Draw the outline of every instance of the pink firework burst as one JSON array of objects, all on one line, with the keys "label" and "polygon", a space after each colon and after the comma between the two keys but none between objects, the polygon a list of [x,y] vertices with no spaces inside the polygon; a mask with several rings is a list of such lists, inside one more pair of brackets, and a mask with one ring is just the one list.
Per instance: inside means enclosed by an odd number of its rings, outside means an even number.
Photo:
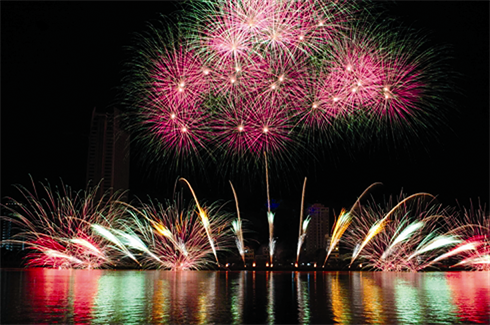
[{"label": "pink firework burst", "polygon": [[325,93],[327,78],[327,74],[320,72],[310,71],[307,78],[301,79],[296,82],[296,90],[292,95],[290,103],[291,111],[295,115],[296,125],[304,132],[319,130],[327,131],[334,119],[341,114],[344,108],[340,102],[327,97]]},{"label": "pink firework burst", "polygon": [[184,29],[180,27],[167,35],[157,31],[147,40],[142,41],[144,48],[130,65],[133,69],[127,79],[130,84],[127,102],[138,120],[129,127],[139,132],[136,140],[149,140],[154,149],[170,160],[176,157],[179,164],[189,157],[201,159],[202,152],[225,152],[227,157],[245,155],[260,156],[262,151],[273,152],[283,158],[292,157],[285,151],[292,144],[299,149],[307,138],[309,145],[334,145],[335,135],[345,131],[348,138],[378,136],[386,129],[393,135],[392,128],[399,127],[411,132],[427,127],[431,122],[440,120],[435,103],[440,100],[440,90],[445,90],[438,64],[433,51],[425,49],[425,40],[412,41],[407,29],[386,26],[386,20],[378,21],[374,15],[355,16],[356,11],[364,14],[357,5],[346,1],[287,0],[283,1],[272,0],[206,1],[190,1],[191,11]]},{"label": "pink firework burst", "polygon": [[376,98],[379,89],[381,85],[381,60],[377,57],[376,49],[374,44],[364,39],[350,36],[343,38],[337,45],[332,53],[332,59],[329,65],[328,70],[321,96],[324,103],[328,103],[334,112],[338,112],[339,114],[354,113],[358,110],[363,110],[367,106],[371,105]]},{"label": "pink firework burst", "polygon": [[238,62],[242,62],[251,56],[252,47],[248,33],[237,26],[237,22],[233,16],[226,15],[219,8],[216,13],[210,15],[198,32],[199,38],[191,42],[194,46],[198,46],[200,52],[206,57],[208,62],[214,66],[220,67],[223,65],[237,64]]},{"label": "pink firework burst", "polygon": [[410,64],[403,55],[399,57],[395,56],[389,59],[383,64],[382,75],[376,101],[374,101],[373,110],[377,114],[382,117],[386,116],[390,120],[404,120],[408,117],[412,116],[419,106],[426,85],[423,80],[423,74],[420,68],[415,64]]},{"label": "pink firework burst", "polygon": [[241,154],[252,155],[257,159],[261,159],[264,152],[275,154],[279,154],[287,149],[285,147],[291,140],[290,133],[292,126],[289,118],[286,114],[286,111],[282,109],[279,104],[273,100],[265,101],[261,98],[250,98],[246,100],[242,98],[234,103],[227,103],[221,106],[216,119],[215,131],[219,148],[228,154]]},{"label": "pink firework burst", "polygon": [[209,92],[211,83],[210,76],[210,69],[206,68],[198,56],[192,51],[180,45],[165,51],[152,61],[153,65],[150,72],[149,79],[152,84],[152,100],[171,106],[176,106],[184,103],[188,105],[199,102],[202,98],[203,94]]},{"label": "pink firework burst", "polygon": [[306,34],[311,23],[310,13],[311,13],[310,7],[311,5],[308,1],[302,2],[298,2],[292,1],[288,2],[275,2],[275,7],[268,20],[268,24],[261,29],[258,36],[257,43],[260,52],[264,52],[268,53],[273,57],[284,55],[293,55],[294,51],[302,41],[302,39]]},{"label": "pink firework burst", "polygon": [[213,83],[214,87],[213,90],[215,94],[223,96],[239,97],[241,94],[252,91],[252,89],[256,88],[257,80],[260,76],[258,68],[259,64],[256,62],[260,62],[260,58],[257,57],[253,60],[231,62],[228,64],[223,64],[217,69],[212,71]]},{"label": "pink firework burst", "polygon": [[276,1],[266,0],[243,0],[241,1],[227,1],[222,9],[224,15],[226,15],[233,24],[234,28],[238,30],[244,31],[248,34],[251,44],[259,38],[262,31],[272,24],[272,18],[274,15],[277,6]]},{"label": "pink firework burst", "polygon": [[257,68],[254,77],[256,81],[254,84],[255,87],[250,90],[260,96],[266,101],[274,101],[283,105],[289,111],[294,104],[294,100],[303,96],[304,90],[304,80],[308,80],[311,72],[308,69],[308,63],[304,57],[300,57],[293,59],[288,56],[282,56],[276,59],[268,58],[257,63]]},{"label": "pink firework burst", "polygon": [[167,105],[153,107],[145,111],[146,117],[145,124],[147,124],[149,129],[149,134],[151,134],[155,142],[156,148],[160,148],[166,151],[173,152],[175,157],[180,157],[182,160],[189,156],[200,156],[201,151],[206,150],[209,144],[209,131],[208,114],[202,110],[201,106],[195,106],[190,103],[186,104],[183,103],[179,106]]}]

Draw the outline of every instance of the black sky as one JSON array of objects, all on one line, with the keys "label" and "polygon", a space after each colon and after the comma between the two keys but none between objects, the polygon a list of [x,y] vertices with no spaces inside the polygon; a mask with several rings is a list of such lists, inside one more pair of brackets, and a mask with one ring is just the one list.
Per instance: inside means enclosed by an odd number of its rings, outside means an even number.
[{"label": "black sky", "polygon": [[[37,181],[47,180],[57,185],[60,178],[75,189],[85,188],[85,170],[90,119],[94,107],[104,108],[114,104],[116,89],[120,82],[125,46],[132,45],[131,33],[144,31],[147,20],[157,19],[159,13],[166,14],[175,8],[171,2],[17,2],[1,1],[1,184],[2,196],[17,195],[11,184],[29,185],[29,174]],[[390,13],[408,25],[432,32],[430,38],[437,43],[452,46],[454,56],[453,69],[461,75],[456,82],[462,93],[454,96],[458,110],[448,112],[449,128],[435,131],[440,134],[436,141],[422,149],[415,146],[406,152],[361,152],[357,155],[337,158],[334,164],[327,163],[314,175],[309,175],[306,200],[325,202],[337,208],[350,206],[364,189],[373,182],[384,182],[384,193],[398,195],[402,189],[405,193],[428,192],[438,196],[442,201],[452,204],[457,200],[465,204],[471,199],[489,203],[489,2],[435,2],[401,2],[390,5]],[[299,175],[287,190],[271,183],[271,195],[299,207],[303,175]],[[173,185],[174,179],[162,184],[152,179],[133,179],[134,192],[154,194],[166,186],[165,194]],[[233,198],[229,188],[215,188],[214,184],[200,184],[200,196],[228,200]],[[262,204],[265,200],[265,190],[260,179],[257,189],[238,188],[239,193],[251,192],[250,198]]]}]

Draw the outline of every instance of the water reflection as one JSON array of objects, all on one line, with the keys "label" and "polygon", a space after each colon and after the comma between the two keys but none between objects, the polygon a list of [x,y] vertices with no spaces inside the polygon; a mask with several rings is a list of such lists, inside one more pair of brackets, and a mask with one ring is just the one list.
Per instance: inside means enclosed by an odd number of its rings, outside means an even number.
[{"label": "water reflection", "polygon": [[452,301],[455,307],[455,313],[458,319],[463,322],[490,323],[489,311],[490,301],[490,297],[489,293],[490,289],[490,272],[461,273],[457,272],[449,272],[445,274],[451,293],[449,297]]},{"label": "water reflection", "polygon": [[401,319],[403,323],[408,324],[421,323],[425,315],[423,314],[421,306],[420,287],[413,285],[416,274],[414,273],[408,273],[394,279],[394,289],[396,304],[396,311],[399,319]]},{"label": "water reflection", "polygon": [[337,323],[347,324],[351,322],[352,318],[350,307],[350,298],[349,285],[345,285],[340,281],[345,278],[338,272],[332,274],[326,274],[329,284],[326,289],[331,289],[331,300],[333,316],[333,320]]},{"label": "water reflection", "polygon": [[[301,279],[298,272],[294,272],[294,282],[296,285],[296,291],[298,310],[298,323],[303,324],[309,324],[310,322],[309,294],[310,273],[307,274],[307,279]],[[316,273],[313,274],[316,276]]]},{"label": "water reflection", "polygon": [[361,274],[360,279],[360,284],[362,295],[362,305],[364,310],[364,314],[366,319],[366,323],[373,324],[382,324],[387,323],[386,314],[384,310],[384,305],[381,288],[380,286],[376,284],[376,279],[372,277],[367,274]]},{"label": "water reflection", "polygon": [[[92,313],[94,319],[106,323],[133,323],[142,318],[146,318],[146,312],[139,307],[146,302],[146,290],[143,289],[148,287],[146,284],[146,276],[144,271],[130,271],[108,272],[104,271],[103,276],[98,276],[97,286],[96,284],[97,292],[94,302],[94,307]],[[78,277],[78,269],[77,272],[76,277]]]},{"label": "water reflection", "polygon": [[213,323],[236,324],[268,323],[273,324],[297,324],[334,323],[345,324],[402,323],[406,324],[431,323],[490,323],[490,272],[383,273],[353,272],[265,272],[254,271],[232,272],[204,272],[71,270],[29,269],[25,270],[2,270],[1,323],[115,323],[208,324]]},{"label": "water reflection", "polygon": [[268,272],[266,273],[267,285],[267,295],[268,299],[267,308],[267,320],[268,324],[273,324],[275,323],[275,319],[274,314],[275,316],[274,309],[274,286],[273,277],[274,273],[272,272]]},{"label": "water reflection", "polygon": [[[230,282],[231,304],[231,308],[232,324],[243,324],[243,312],[244,300],[245,280],[245,276],[246,272],[241,272],[238,277],[231,280]],[[226,272],[227,276],[228,281],[228,272]]]}]

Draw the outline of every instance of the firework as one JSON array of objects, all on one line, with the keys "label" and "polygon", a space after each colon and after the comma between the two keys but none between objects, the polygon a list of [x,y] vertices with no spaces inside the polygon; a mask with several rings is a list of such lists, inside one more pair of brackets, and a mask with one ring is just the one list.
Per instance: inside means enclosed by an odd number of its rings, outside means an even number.
[{"label": "firework", "polygon": [[238,199],[234,188],[230,180],[230,185],[232,189],[234,196],[236,204],[237,214],[237,220],[232,221],[233,231],[235,234],[237,247],[241,257],[244,264],[244,266],[246,266],[245,257],[245,248],[243,236],[242,221],[240,217],[240,212],[238,204]]},{"label": "firework", "polygon": [[110,227],[111,223],[122,213],[120,207],[113,203],[121,197],[122,193],[112,195],[105,193],[101,197],[97,197],[98,186],[82,191],[75,192],[63,184],[61,189],[54,190],[48,185],[41,184],[42,191],[38,191],[33,181],[33,192],[22,186],[16,186],[24,199],[18,200],[9,198],[11,204],[4,206],[12,213],[11,217],[1,217],[19,227],[19,232],[6,242],[23,244],[32,251],[26,257],[26,266],[39,266],[55,268],[94,268],[113,267],[117,264],[123,264],[124,256],[130,256],[124,246],[116,247],[103,237],[99,236],[92,224],[98,224],[101,228]]},{"label": "firework", "polygon": [[367,194],[369,190],[378,185],[382,185],[382,183],[376,182],[367,187],[364,191],[358,198],[354,204],[351,208],[350,211],[346,212],[345,209],[342,209],[340,215],[334,223],[333,230],[331,237],[329,248],[327,250],[327,254],[323,266],[324,267],[330,255],[334,249],[338,244],[342,236],[349,226],[351,224],[353,215],[360,206],[360,200]]},{"label": "firework", "polygon": [[[157,268],[174,270],[205,269],[220,265],[218,255],[229,251],[235,245],[245,263],[243,227],[236,193],[231,183],[237,210],[237,219],[231,220],[231,214],[222,211],[223,206],[213,204],[209,206],[201,205],[188,181],[182,178],[192,192],[194,204],[186,207],[179,201],[165,204],[140,202],[136,205],[122,202],[121,194],[97,196],[98,187],[76,192],[63,185],[62,190],[53,190],[48,186],[42,185],[43,191],[38,191],[33,184],[33,192],[21,186],[17,187],[23,196],[22,200],[9,199],[11,204],[4,205],[12,214],[1,218],[18,226],[19,232],[3,243],[21,243],[31,251],[26,258],[26,266],[36,266],[56,268],[107,268],[124,267]],[[465,268],[471,270],[489,270],[489,217],[484,207],[464,209],[459,213],[435,203],[433,196],[427,193],[417,193],[406,197],[402,194],[395,205],[392,198],[382,205],[371,202],[361,205],[361,200],[370,189],[381,183],[374,183],[365,190],[348,212],[342,210],[335,223],[325,262],[342,237],[352,253],[350,265],[357,260],[366,268],[387,271],[418,271],[431,267],[449,266]],[[276,240],[273,236],[275,215],[271,210],[269,190],[267,186],[269,237],[269,259],[268,266],[273,267]],[[304,221],[301,213],[297,252],[297,262],[310,220],[309,215]],[[302,196],[304,199],[306,183],[305,177]]]},{"label": "firework", "polygon": [[202,224],[206,232],[207,237],[212,250],[214,255],[215,256],[217,265],[219,266],[219,262],[215,247],[214,240],[211,235],[210,224],[209,217],[207,211],[201,207],[197,199],[197,197],[193,189],[190,184],[186,179],[182,178],[180,180],[184,181],[188,186],[191,191],[192,194],[195,201],[199,216],[201,219]]},{"label": "firework", "polygon": [[197,202],[184,208],[180,202],[167,203],[166,206],[160,203],[146,203],[141,202],[138,206],[128,205],[129,216],[117,226],[116,232],[121,237],[125,238],[125,245],[138,252],[140,264],[145,268],[154,268],[174,270],[184,270],[209,268],[213,265],[220,266],[217,254],[220,251],[228,251],[231,247],[233,237],[230,219],[228,215],[220,212],[220,207],[216,205],[208,206],[202,206]]},{"label": "firework", "polygon": [[462,266],[471,270],[490,270],[490,218],[485,206],[480,206],[476,207],[470,202],[470,208],[461,208],[458,218],[455,218],[456,223],[451,225],[451,230],[448,234],[457,236],[462,240],[461,244],[455,247],[444,256],[441,256],[441,259],[457,256],[458,262],[453,266]]},{"label": "firework", "polygon": [[331,236],[329,248],[328,248],[326,257],[324,261],[323,266],[324,267],[330,255],[334,249],[338,244],[342,236],[352,222],[352,217],[351,213],[345,211],[345,209],[342,209],[339,216],[334,224],[334,228],[333,232]]},{"label": "firework", "polygon": [[[358,258],[363,267],[386,271],[418,271],[428,267],[444,259],[444,255],[453,247],[461,243],[460,236],[448,233],[448,228],[442,225],[444,220],[453,220],[453,216],[448,209],[436,204],[422,200],[424,198],[434,198],[426,193],[418,193],[402,199],[399,203],[393,206],[391,197],[385,208],[370,203],[366,206],[359,206],[359,215],[354,220],[354,226],[350,228],[346,241],[353,251],[351,263]],[[382,212],[386,208],[388,212]]]},{"label": "firework", "polygon": [[[411,200],[415,198],[427,196],[434,198],[431,194],[425,193],[418,193],[410,196],[402,200],[381,219],[374,222],[374,223],[369,229],[366,235],[361,244],[357,245],[354,250],[351,261],[351,265],[365,246],[369,243],[370,240],[383,230],[384,226],[388,223],[390,217],[395,213],[401,208],[405,207],[406,203]],[[412,255],[409,259],[413,257]],[[427,250],[433,250],[432,249]]]},{"label": "firework", "polygon": [[[375,16],[367,14],[356,5],[345,1],[280,1],[272,0],[208,1],[191,1],[178,27],[152,28],[150,32],[139,37],[134,59],[127,64],[123,102],[129,109],[128,127],[139,143],[147,143],[161,159],[180,169],[186,166],[203,168],[203,161],[226,166],[231,169],[238,169],[237,160],[243,160],[246,166],[258,164],[264,151],[270,154],[269,159],[281,162],[294,159],[292,152],[311,150],[311,145],[324,144],[325,135],[350,132],[354,136],[368,138],[379,131],[406,125],[406,129],[428,128],[430,118],[440,116],[436,109],[437,94],[446,87],[435,50],[426,50],[424,38],[413,40],[413,33],[400,27],[395,28],[385,20],[380,24]],[[322,137],[312,136],[318,131],[322,132]]]},{"label": "firework", "polygon": [[273,258],[275,247],[276,240],[275,240],[273,236],[274,234],[274,220],[275,214],[271,211],[271,207],[269,191],[269,176],[268,172],[267,155],[265,151],[264,154],[265,164],[266,178],[266,182],[267,204],[268,209],[267,213],[267,217],[269,228],[269,255],[270,259],[269,264],[271,268],[273,265]]},{"label": "firework", "polygon": [[44,192],[38,192],[33,183],[34,190],[30,191],[21,186],[17,186],[23,197],[20,201],[10,198],[11,203],[5,206],[13,216],[2,216],[3,220],[9,221],[18,226],[19,230],[14,236],[2,243],[22,244],[32,251],[26,257],[26,266],[36,266],[56,268],[108,268],[127,267],[176,269],[194,269],[209,268],[215,263],[219,268],[218,251],[228,251],[233,238],[229,215],[220,211],[221,207],[216,204],[206,207],[199,204],[192,189],[195,205],[184,208],[176,202],[165,207],[161,204],[139,202],[138,206],[121,201],[123,193],[96,195],[99,190],[97,186],[84,191],[74,192],[65,185],[62,190],[53,190],[48,186],[42,185]]},{"label": "firework", "polygon": [[309,216],[303,221],[304,198],[305,194],[306,182],[307,178],[305,177],[303,188],[301,204],[300,212],[299,233],[298,238],[297,253],[296,262],[295,266],[297,267],[298,266],[299,256],[301,251],[301,247],[303,243],[306,236],[306,233],[308,225],[311,220]]}]

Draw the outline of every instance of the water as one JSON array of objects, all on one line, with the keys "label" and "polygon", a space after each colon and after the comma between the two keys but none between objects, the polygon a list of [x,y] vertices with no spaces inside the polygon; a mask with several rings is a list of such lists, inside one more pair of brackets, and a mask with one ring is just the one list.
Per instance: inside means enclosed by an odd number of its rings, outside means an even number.
[{"label": "water", "polygon": [[2,269],[1,274],[1,324],[23,323],[74,323],[125,324],[148,323],[179,324],[249,324],[253,323],[290,324],[340,323],[347,324],[421,324],[490,323],[490,272],[385,273],[381,272],[345,272],[187,271],[176,272],[166,271],[15,269]]}]

